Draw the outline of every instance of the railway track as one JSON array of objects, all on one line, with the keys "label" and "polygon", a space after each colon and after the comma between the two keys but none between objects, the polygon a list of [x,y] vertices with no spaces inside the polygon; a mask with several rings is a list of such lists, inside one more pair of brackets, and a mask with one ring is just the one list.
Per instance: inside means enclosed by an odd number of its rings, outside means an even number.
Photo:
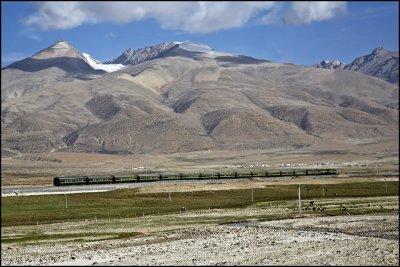
[{"label": "railway track", "polygon": [[[54,186],[40,187],[13,188],[1,189],[1,197],[14,196],[40,195],[51,194],[66,194],[90,192],[101,192],[118,189],[142,187],[154,184],[184,183],[214,183],[238,181],[244,180],[248,180],[250,178],[231,178],[227,179],[188,180],[166,180],[146,182],[131,183],[111,184],[98,184],[84,185],[68,186],[58,187]],[[350,177],[375,176],[379,176],[383,177],[388,176],[399,176],[399,173],[391,172],[392,173],[370,174],[351,173],[347,174]],[[283,176],[281,177],[257,177],[257,179],[268,180],[281,180],[292,179],[294,176]],[[313,178],[323,179],[327,177],[319,176],[309,176]],[[332,177],[337,177],[335,176],[329,176]]]},{"label": "railway track", "polygon": [[[102,192],[116,189],[133,188],[146,186],[154,184],[162,184],[185,183],[216,183],[238,181],[248,180],[250,178],[231,178],[229,179],[214,179],[200,180],[202,179],[194,180],[166,180],[146,182],[131,183],[111,184],[95,184],[87,185],[65,186],[59,187],[55,186],[41,187],[15,188],[1,189],[1,197],[14,196],[40,195],[49,194],[69,194],[73,193],[96,192]],[[257,177],[257,179],[270,180],[280,180],[291,179],[293,176],[283,176],[281,177]]]}]

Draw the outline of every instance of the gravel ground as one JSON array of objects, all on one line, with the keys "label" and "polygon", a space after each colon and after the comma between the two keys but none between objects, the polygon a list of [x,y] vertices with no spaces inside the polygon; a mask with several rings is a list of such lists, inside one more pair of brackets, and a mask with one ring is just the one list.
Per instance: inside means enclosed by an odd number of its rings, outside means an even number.
[{"label": "gravel ground", "polygon": [[130,239],[86,242],[53,242],[41,244],[18,245],[14,244],[2,244],[1,253],[1,265],[140,265],[298,265],[399,265],[399,217],[397,212],[393,214],[344,216],[290,219],[276,221],[244,223],[240,224],[195,226],[186,228],[154,233]]}]

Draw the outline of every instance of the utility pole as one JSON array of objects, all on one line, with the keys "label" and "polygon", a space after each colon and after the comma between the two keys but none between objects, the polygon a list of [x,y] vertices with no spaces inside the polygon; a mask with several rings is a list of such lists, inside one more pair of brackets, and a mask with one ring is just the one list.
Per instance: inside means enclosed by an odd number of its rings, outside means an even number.
[{"label": "utility pole", "polygon": [[301,209],[301,195],[300,188],[300,184],[298,184],[298,210],[300,213]]},{"label": "utility pole", "polygon": [[67,195],[65,191],[64,194],[65,192],[65,207],[67,210],[68,206]]}]

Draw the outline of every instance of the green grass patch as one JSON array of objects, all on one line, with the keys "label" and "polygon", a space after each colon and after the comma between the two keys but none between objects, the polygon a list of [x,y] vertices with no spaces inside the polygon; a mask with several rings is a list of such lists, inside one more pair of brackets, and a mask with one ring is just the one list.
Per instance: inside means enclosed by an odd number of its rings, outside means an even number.
[{"label": "green grass patch", "polygon": [[[71,221],[81,221],[87,219],[114,219],[139,217],[145,215],[179,213],[181,207],[185,207],[189,211],[197,210],[242,208],[272,201],[293,201],[293,208],[296,204],[298,185],[271,185],[264,188],[253,188],[253,202],[251,189],[181,192],[171,192],[171,202],[168,193],[151,193],[145,194],[139,193],[139,189],[122,189],[105,192],[71,194],[67,196],[68,208],[65,207],[65,195],[51,195],[4,197],[1,202],[1,226],[31,225]],[[394,181],[386,182],[358,182],[326,185],[306,184],[301,185],[301,195],[303,201],[323,197],[327,199],[350,197],[393,196],[398,194],[398,182]]]}]

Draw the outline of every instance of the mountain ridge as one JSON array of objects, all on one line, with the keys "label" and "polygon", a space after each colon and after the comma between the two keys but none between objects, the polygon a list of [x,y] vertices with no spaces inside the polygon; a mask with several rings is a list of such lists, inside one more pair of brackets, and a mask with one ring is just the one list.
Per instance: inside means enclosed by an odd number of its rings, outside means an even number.
[{"label": "mountain ridge", "polygon": [[[2,106],[1,117],[3,150],[27,153],[63,151],[128,154],[185,152],[190,151],[217,150],[273,149],[277,148],[294,149],[313,146],[333,140],[351,145],[366,140],[398,140],[398,86],[356,71],[321,69],[292,64],[283,64],[215,51],[187,51],[179,47],[163,50],[168,55],[141,62],[115,72],[105,73],[93,79],[60,78],[61,69],[51,67],[34,72],[11,69],[2,70]],[[59,60],[70,58],[61,53]]]},{"label": "mountain ridge", "polygon": [[[44,69],[52,66],[61,67],[62,63],[52,60],[64,56],[71,59],[70,67],[64,67],[65,71],[71,73],[81,73],[102,75],[105,72],[110,72],[117,71],[131,65],[139,64],[146,61],[169,56],[181,56],[194,57],[197,55],[217,56],[213,49],[206,45],[193,43],[190,41],[177,42],[166,42],[134,50],[130,48],[126,50],[114,60],[106,61],[103,63],[95,60],[91,61],[87,53],[81,53],[65,40],[59,40],[54,44],[47,48],[40,51],[31,57],[13,63],[2,69],[12,68],[32,72]],[[377,47],[370,54],[355,58],[352,63],[346,64],[337,60],[324,60],[311,67],[330,69],[340,69],[356,71],[372,76],[377,77],[395,84],[399,84],[398,71],[399,60],[398,52],[389,51],[381,47]],[[227,54],[228,57],[236,56],[246,61],[267,61],[240,55]],[[45,59],[45,62],[40,61],[39,59]],[[225,56],[223,52],[220,59]],[[88,64],[82,64],[81,60]],[[83,76],[84,79],[91,78]],[[99,77],[94,75],[92,78]]]},{"label": "mountain ridge", "polygon": [[399,53],[387,50],[382,47],[378,47],[373,50],[370,54],[362,56],[355,58],[350,64],[345,64],[337,60],[330,61],[326,60],[320,62],[320,63],[313,65],[313,67],[330,69],[340,69],[356,71],[372,76],[376,77],[395,84],[399,84]]},{"label": "mountain ridge", "polygon": [[41,50],[32,56],[13,63],[2,69],[15,69],[27,72],[36,72],[53,67],[56,67],[63,70],[68,75],[78,75],[103,74],[104,70],[97,70],[92,68],[85,57],[75,48],[65,40],[60,40],[50,46]]},{"label": "mountain ridge", "polygon": [[157,58],[159,54],[174,47],[178,46],[177,44],[173,43],[163,43],[153,46],[149,46],[135,50],[129,48],[125,51],[118,57],[115,59],[110,61],[106,61],[105,63],[129,65],[133,65],[149,60]]}]

